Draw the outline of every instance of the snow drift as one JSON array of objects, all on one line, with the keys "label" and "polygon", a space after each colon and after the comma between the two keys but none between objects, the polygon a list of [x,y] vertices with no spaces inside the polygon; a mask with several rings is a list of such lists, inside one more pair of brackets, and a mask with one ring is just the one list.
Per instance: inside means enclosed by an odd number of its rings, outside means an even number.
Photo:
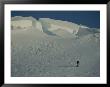
[{"label": "snow drift", "polygon": [[[70,33],[77,34],[77,33],[79,29],[79,25],[78,25],[74,23],[64,21],[51,19],[49,18],[41,18],[40,17],[39,22],[40,20],[43,26],[46,30],[52,31],[60,29],[64,30]],[[63,25],[63,26],[62,27],[62,25]]]},{"label": "snow drift", "polygon": [[16,17],[12,17],[11,25],[11,29],[36,29],[42,32],[44,32],[51,35],[55,35],[53,34],[57,32],[55,32],[56,30],[61,31],[65,31],[71,33],[69,34],[78,35],[82,35],[91,33],[93,30],[95,30],[95,31],[99,29],[91,29],[89,27],[82,25],[78,25],[78,24],[66,21],[56,20],[48,18],[39,18],[39,20],[36,19],[32,17],[28,17],[14,16]]},{"label": "snow drift", "polygon": [[41,23],[34,18],[32,17],[26,17],[18,16],[14,16],[16,17],[12,17],[11,20],[11,29],[25,29],[23,28],[28,29],[37,29],[41,31],[42,31],[42,27]]},{"label": "snow drift", "polygon": [[32,26],[32,21],[28,20],[17,20],[19,21],[14,21],[10,22],[12,23],[11,27],[12,25],[12,29],[17,29],[17,28],[21,29],[26,28],[31,28]]}]

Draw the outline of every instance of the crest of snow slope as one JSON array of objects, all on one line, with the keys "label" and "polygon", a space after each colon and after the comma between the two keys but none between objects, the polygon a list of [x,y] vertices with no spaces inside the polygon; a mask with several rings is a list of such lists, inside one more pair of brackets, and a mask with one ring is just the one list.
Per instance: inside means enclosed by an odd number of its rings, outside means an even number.
[{"label": "crest of snow slope", "polygon": [[22,19],[23,20],[12,21],[11,24],[12,28],[14,29],[21,28],[19,29],[24,28],[31,28],[32,26],[32,21],[28,20],[24,20]]},{"label": "crest of snow slope", "polygon": [[96,30],[97,30],[98,33],[98,29],[91,29],[89,27],[82,25],[78,25],[78,24],[66,21],[58,20],[47,18],[39,18],[39,20],[34,19],[36,18],[30,17],[26,17],[18,16],[14,16],[16,17],[12,17],[11,20],[11,28],[14,29],[35,29],[40,30],[40,31],[45,33],[49,35],[57,35],[63,37],[68,37],[81,36],[86,35],[92,33],[96,33]]},{"label": "crest of snow slope", "polygon": [[42,31],[42,27],[41,23],[34,18],[32,17],[26,17],[18,16],[14,16],[16,17],[12,17],[11,20],[11,28],[14,29],[25,29],[23,28],[28,29],[33,29],[31,28],[37,29],[41,31]]},{"label": "crest of snow slope", "polygon": [[49,31],[57,35],[62,36],[69,36],[67,35],[68,33],[71,37],[71,35],[74,36],[83,36],[88,34],[95,33],[100,33],[98,31],[100,30],[98,29],[93,28],[95,29],[93,29],[88,27],[84,25],[79,25],[75,23],[69,22],[68,21],[56,20],[48,18],[40,18],[39,20],[41,23],[44,31]]},{"label": "crest of snow slope", "polygon": [[77,24],[65,21],[57,20],[52,19],[48,18],[40,18],[39,20],[42,24],[43,28],[46,30],[52,31],[57,30],[59,29],[64,30],[70,33],[76,34],[78,32],[79,26],[78,24],[77,26]]}]

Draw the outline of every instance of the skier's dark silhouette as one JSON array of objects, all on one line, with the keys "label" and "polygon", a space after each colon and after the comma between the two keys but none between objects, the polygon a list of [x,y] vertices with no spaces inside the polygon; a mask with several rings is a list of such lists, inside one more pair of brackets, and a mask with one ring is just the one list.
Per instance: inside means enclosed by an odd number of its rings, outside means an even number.
[{"label": "skier's dark silhouette", "polygon": [[77,63],[76,67],[79,67],[79,61],[77,59]]}]

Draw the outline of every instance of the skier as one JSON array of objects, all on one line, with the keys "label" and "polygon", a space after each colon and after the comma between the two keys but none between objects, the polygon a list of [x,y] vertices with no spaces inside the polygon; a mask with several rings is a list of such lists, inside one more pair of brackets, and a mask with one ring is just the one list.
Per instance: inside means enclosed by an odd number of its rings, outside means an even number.
[{"label": "skier", "polygon": [[79,60],[77,60],[77,64],[76,67],[79,67]]}]

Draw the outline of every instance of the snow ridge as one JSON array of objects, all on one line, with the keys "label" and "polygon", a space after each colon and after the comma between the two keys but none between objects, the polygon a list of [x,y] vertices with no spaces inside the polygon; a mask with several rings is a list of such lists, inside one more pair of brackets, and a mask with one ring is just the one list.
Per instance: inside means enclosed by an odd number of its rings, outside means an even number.
[{"label": "snow ridge", "polygon": [[95,28],[92,29],[84,25],[79,25],[75,23],[69,22],[68,21],[56,20],[48,18],[39,18],[38,20],[32,17],[26,17],[18,16],[14,16],[16,17],[12,17],[11,20],[11,29],[15,30],[16,29],[36,29],[49,35],[56,35],[55,33],[56,29],[58,32],[58,30],[60,31],[64,31],[71,34],[75,35],[79,35],[82,34],[82,35],[91,33],[92,32],[99,33],[99,29],[95,29]]}]

